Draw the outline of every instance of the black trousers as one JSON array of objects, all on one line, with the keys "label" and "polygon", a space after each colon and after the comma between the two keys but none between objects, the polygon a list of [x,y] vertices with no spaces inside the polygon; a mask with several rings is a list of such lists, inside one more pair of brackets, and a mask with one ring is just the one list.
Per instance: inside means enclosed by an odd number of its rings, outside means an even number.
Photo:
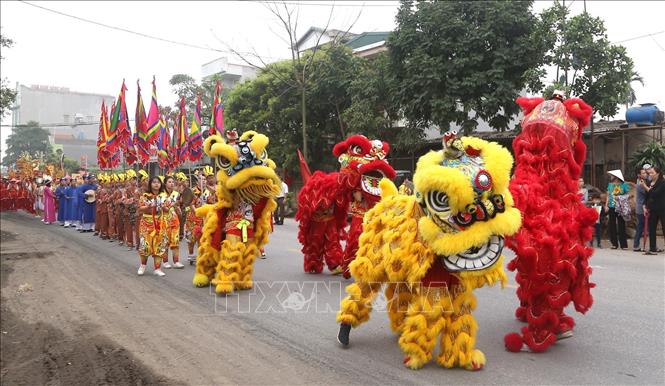
[{"label": "black trousers", "polygon": [[608,223],[610,240],[613,247],[627,248],[627,241],[625,225],[625,221],[620,215],[616,213],[615,208],[609,208],[609,221]]},{"label": "black trousers", "polygon": [[286,209],[285,208],[285,201],[284,197],[278,197],[280,198],[276,198],[277,203],[277,207],[274,213],[274,220],[275,224],[283,224]]},{"label": "black trousers", "polygon": [[661,228],[665,231],[665,209],[660,211],[649,211],[649,222],[648,226],[649,232],[649,240],[650,246],[649,250],[652,252],[657,252],[657,247],[656,243],[657,237],[656,231],[658,222],[661,224]]}]

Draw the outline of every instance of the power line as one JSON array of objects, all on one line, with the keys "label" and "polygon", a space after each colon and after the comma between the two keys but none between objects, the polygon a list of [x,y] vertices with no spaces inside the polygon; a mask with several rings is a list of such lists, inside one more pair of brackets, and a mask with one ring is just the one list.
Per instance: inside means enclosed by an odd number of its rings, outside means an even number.
[{"label": "power line", "polygon": [[396,7],[400,4],[395,0],[395,4],[379,4],[370,2],[368,3],[364,2],[359,4],[357,2],[351,3],[340,3],[336,2],[326,3],[317,3],[308,1],[298,2],[281,1],[251,0],[246,0],[249,2],[280,5],[283,4],[288,5],[305,6],[342,7]]},{"label": "power line", "polygon": [[[28,2],[23,0],[19,0],[21,3],[53,13],[67,17],[106,28],[131,34],[168,43],[197,49],[229,54],[235,54],[231,51],[217,49],[184,42],[177,41],[143,33],[119,27],[109,25],[92,20],[69,14]],[[280,58],[265,56],[261,56],[262,58],[271,59],[284,59]],[[241,53],[248,55],[256,55],[253,53]]]},{"label": "power line", "polygon": [[665,30],[661,31],[648,34],[637,36],[632,38],[626,39],[619,41],[613,43],[613,44],[617,44],[626,42],[643,38],[653,36],[660,34],[665,33]]}]

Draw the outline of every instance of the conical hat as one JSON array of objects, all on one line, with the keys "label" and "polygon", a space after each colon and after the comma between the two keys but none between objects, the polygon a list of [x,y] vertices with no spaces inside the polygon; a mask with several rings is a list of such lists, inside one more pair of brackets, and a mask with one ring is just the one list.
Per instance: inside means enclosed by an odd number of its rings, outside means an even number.
[{"label": "conical hat", "polygon": [[617,170],[612,170],[607,172],[607,173],[620,179],[622,182],[625,181],[621,170],[619,169],[615,169]]}]

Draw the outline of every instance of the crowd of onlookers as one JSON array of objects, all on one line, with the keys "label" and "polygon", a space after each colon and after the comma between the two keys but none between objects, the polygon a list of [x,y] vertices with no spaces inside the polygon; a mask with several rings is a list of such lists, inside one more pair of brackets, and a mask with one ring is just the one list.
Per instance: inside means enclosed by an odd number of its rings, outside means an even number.
[{"label": "crowd of onlookers", "polygon": [[661,227],[661,233],[665,228],[665,181],[660,167],[645,164],[637,172],[637,178],[633,188],[626,182],[621,170],[612,170],[608,172],[610,180],[607,187],[607,194],[599,191],[590,191],[584,187],[584,181],[580,178],[580,187],[581,199],[589,206],[595,209],[599,215],[595,226],[594,239],[596,247],[600,248],[604,225],[606,225],[612,249],[628,250],[627,224],[634,224],[633,251],[651,255],[664,251],[657,247],[657,232],[659,222]]}]

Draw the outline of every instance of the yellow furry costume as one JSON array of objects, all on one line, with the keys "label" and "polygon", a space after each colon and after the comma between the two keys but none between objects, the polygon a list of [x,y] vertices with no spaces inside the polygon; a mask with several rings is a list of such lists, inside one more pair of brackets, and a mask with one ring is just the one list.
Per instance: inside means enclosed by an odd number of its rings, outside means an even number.
[{"label": "yellow furry costume", "polygon": [[274,197],[278,194],[281,183],[275,172],[275,163],[267,157],[266,148],[269,142],[268,137],[253,131],[247,131],[235,141],[225,142],[221,135],[211,135],[204,143],[204,150],[207,155],[214,159],[218,167],[216,192],[217,202],[213,204],[208,204],[196,209],[197,216],[205,218],[196,261],[196,271],[193,281],[194,286],[203,287],[212,282],[217,293],[229,293],[237,289],[248,289],[253,287],[252,277],[254,261],[261,247],[268,242],[268,235],[271,229],[271,214],[277,205]]},{"label": "yellow furry costume", "polygon": [[477,307],[473,289],[499,281],[503,284],[507,280],[503,268],[503,237],[516,233],[521,224],[520,212],[515,208],[508,188],[512,157],[506,149],[497,144],[471,137],[457,138],[455,132],[444,135],[444,150],[427,154],[419,159],[414,177],[414,196],[401,195],[393,183],[385,178],[380,182],[382,200],[365,215],[358,253],[350,268],[355,283],[346,287],[348,295],[342,302],[337,318],[341,324],[338,340],[348,346],[350,329],[368,320],[373,301],[385,283],[391,329],[399,334],[399,345],[405,354],[404,363],[409,368],[418,369],[430,361],[438,338],[442,342],[437,362],[444,367],[460,367],[476,371],[485,365],[485,354],[475,348],[477,324],[471,313]]}]

